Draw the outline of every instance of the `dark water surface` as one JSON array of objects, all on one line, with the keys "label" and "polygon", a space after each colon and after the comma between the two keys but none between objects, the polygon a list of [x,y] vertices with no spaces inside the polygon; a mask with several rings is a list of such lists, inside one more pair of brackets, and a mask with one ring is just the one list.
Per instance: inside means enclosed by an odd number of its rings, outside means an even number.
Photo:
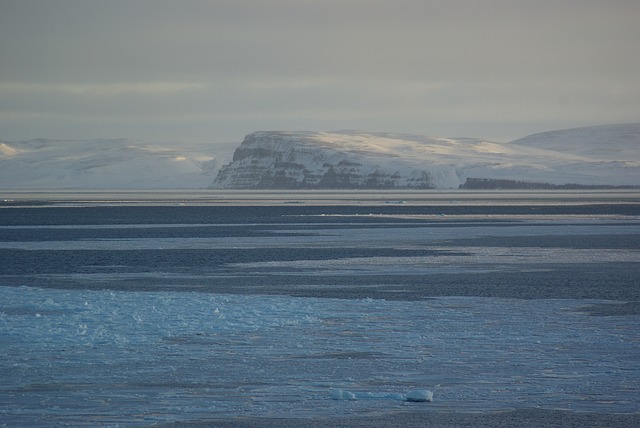
[{"label": "dark water surface", "polygon": [[[479,206],[414,206],[410,205],[348,206],[257,205],[253,206],[117,206],[29,207],[0,209],[0,284],[63,288],[130,290],[192,290],[229,293],[251,293],[344,298],[383,297],[387,299],[413,300],[446,295],[467,296],[541,298],[579,298],[629,300],[640,300],[640,265],[637,255],[640,248],[639,204],[589,204],[585,205]],[[383,262],[383,269],[348,269],[359,261],[370,263]]]},{"label": "dark water surface", "polygon": [[[399,413],[472,414],[531,409],[630,415],[640,413],[640,203],[561,203],[556,199],[551,203],[418,205],[414,204],[325,205],[250,203],[236,205],[108,204],[0,203],[0,413],[0,426],[143,426],[172,421],[229,420],[240,417],[299,420],[301,426],[313,418],[390,417]],[[433,390],[434,403],[408,403],[404,398],[407,391]],[[353,396],[356,400],[338,400],[334,397]]]}]

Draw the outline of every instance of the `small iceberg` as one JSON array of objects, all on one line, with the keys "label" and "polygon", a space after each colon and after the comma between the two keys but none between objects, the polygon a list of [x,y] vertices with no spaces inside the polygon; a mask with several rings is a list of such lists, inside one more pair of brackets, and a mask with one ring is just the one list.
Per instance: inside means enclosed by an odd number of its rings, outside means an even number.
[{"label": "small iceberg", "polygon": [[345,390],[339,389],[332,389],[331,392],[331,396],[333,400],[355,400],[357,399],[354,393]]}]

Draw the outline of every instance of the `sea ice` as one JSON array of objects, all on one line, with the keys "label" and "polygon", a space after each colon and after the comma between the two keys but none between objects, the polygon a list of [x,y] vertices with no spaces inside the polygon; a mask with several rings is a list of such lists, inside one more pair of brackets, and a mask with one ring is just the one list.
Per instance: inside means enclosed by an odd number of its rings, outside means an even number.
[{"label": "sea ice", "polygon": [[289,417],[369,414],[399,410],[408,402],[431,402],[433,394],[423,386],[436,385],[438,398],[429,408],[451,411],[492,411],[518,407],[569,408],[573,410],[622,413],[636,411],[640,375],[639,316],[597,317],[580,310],[587,305],[605,301],[565,300],[535,300],[449,297],[410,302],[373,299],[354,300],[245,295],[221,295],[192,292],[126,292],[0,287],[0,415],[7,426],[31,426],[42,424],[43,416],[54,425],[82,425],[90,413],[106,424],[147,425],[151,423],[187,419],[275,414]]}]

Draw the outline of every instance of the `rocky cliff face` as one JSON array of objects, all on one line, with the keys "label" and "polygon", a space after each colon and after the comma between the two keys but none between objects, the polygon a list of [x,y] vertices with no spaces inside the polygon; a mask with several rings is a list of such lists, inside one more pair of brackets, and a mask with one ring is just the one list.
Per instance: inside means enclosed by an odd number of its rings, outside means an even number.
[{"label": "rocky cliff face", "polygon": [[640,186],[640,124],[625,124],[573,129],[537,134],[509,143],[499,143],[473,138],[440,138],[402,134],[347,131],[333,132],[258,132],[249,134],[235,151],[232,163],[222,166],[210,188],[260,189],[452,189],[466,186],[467,179],[472,179],[471,183],[492,183],[528,186],[533,183],[540,188],[565,188],[569,184],[579,186]]},{"label": "rocky cliff face", "polygon": [[411,188],[425,189],[438,187],[444,177],[456,174],[452,168],[430,168],[395,154],[368,150],[365,146],[358,147],[367,141],[350,134],[263,132],[256,132],[247,136],[234,154],[232,163],[221,168],[212,187],[226,188],[277,189],[378,189]]}]

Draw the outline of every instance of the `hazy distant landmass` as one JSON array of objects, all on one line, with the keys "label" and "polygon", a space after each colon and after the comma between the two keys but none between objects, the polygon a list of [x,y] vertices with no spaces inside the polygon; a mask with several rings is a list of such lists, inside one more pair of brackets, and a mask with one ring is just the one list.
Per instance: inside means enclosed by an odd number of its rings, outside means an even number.
[{"label": "hazy distant landmass", "polygon": [[505,144],[478,138],[452,138],[360,131],[312,132],[257,132],[247,135],[241,144],[192,145],[144,142],[124,139],[114,140],[38,140],[0,143],[0,182],[3,189],[36,188],[69,189],[201,189],[205,188],[240,189],[492,189],[498,188],[551,189],[640,187],[640,123],[589,127],[538,133]]}]

